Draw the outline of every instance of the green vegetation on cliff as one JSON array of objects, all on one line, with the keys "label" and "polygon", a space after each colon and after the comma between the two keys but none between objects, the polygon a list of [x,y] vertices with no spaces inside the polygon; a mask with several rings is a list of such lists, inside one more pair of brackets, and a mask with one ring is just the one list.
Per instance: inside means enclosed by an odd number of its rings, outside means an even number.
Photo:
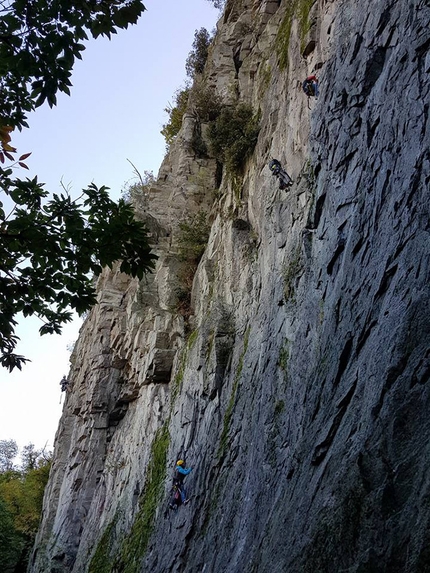
[{"label": "green vegetation on cliff", "polygon": [[168,421],[157,432],[152,443],[149,461],[146,482],[139,499],[139,507],[130,531],[121,544],[119,549],[113,550],[115,528],[117,520],[117,514],[107,526],[94,552],[89,565],[88,573],[111,573],[112,571],[124,573],[139,573],[141,569],[141,563],[154,527],[157,508],[163,495],[166,472],[166,461],[170,438],[168,427]]},{"label": "green vegetation on cliff", "polygon": [[194,78],[198,75],[203,73],[209,52],[209,47],[211,43],[211,37],[209,33],[204,27],[199,30],[196,30],[192,47],[192,49],[187,58],[185,66],[187,74],[190,78]]},{"label": "green vegetation on cliff", "polygon": [[303,41],[310,28],[309,15],[315,0],[291,0],[286,7],[286,12],[279,28],[276,40],[276,48],[279,58],[279,63],[281,70],[288,68],[288,57],[290,44],[291,32],[294,18],[297,18],[300,37],[302,42],[301,49],[303,49]]},{"label": "green vegetation on cliff", "polygon": [[89,566],[88,573],[111,573],[112,569],[112,557],[111,553],[113,544],[113,535],[115,528],[117,517],[115,517],[108,525],[104,531],[102,536],[91,559]]},{"label": "green vegetation on cliff", "polygon": [[248,328],[244,337],[243,349],[239,358],[238,366],[235,375],[231,395],[224,416],[223,427],[221,435],[220,442],[217,454],[217,458],[222,458],[225,454],[227,449],[227,445],[231,422],[233,414],[239,382],[243,368],[244,358],[247,351],[249,341],[250,329]]},{"label": "green vegetation on cliff", "polygon": [[296,288],[298,279],[302,271],[302,266],[303,266],[301,254],[301,246],[299,245],[292,251],[290,256],[284,265],[283,269],[284,291],[284,301],[294,303],[295,301]]},{"label": "green vegetation on cliff", "polygon": [[172,144],[181,129],[183,116],[187,108],[190,89],[189,87],[185,87],[176,91],[174,95],[174,103],[167,106],[164,111],[168,114],[168,121],[163,126],[161,133],[164,137],[168,148]]},{"label": "green vegetation on cliff", "polygon": [[245,160],[250,156],[254,149],[257,142],[258,134],[260,129],[259,122],[259,114],[255,114],[251,106],[244,103],[238,103],[235,107],[224,106],[216,120],[211,123],[208,134],[212,155],[221,163],[225,165],[227,173],[231,176],[236,175],[241,172]]},{"label": "green vegetation on cliff", "polygon": [[176,289],[176,311],[183,316],[186,322],[192,312],[191,303],[191,293],[195,274],[199,263],[207,246],[210,230],[210,226],[207,213],[203,211],[198,211],[185,219],[179,223],[178,241],[179,259],[184,263],[178,274],[179,283]]}]

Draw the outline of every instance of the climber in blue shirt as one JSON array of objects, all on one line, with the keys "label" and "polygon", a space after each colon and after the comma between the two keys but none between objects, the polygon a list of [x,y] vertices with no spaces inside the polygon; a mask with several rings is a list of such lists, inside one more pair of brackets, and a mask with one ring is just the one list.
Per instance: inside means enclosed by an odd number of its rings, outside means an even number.
[{"label": "climber in blue shirt", "polygon": [[186,504],[189,500],[186,497],[186,492],[183,485],[184,478],[192,471],[192,468],[186,468],[184,460],[181,459],[177,461],[173,480],[173,484],[180,490],[182,504]]}]

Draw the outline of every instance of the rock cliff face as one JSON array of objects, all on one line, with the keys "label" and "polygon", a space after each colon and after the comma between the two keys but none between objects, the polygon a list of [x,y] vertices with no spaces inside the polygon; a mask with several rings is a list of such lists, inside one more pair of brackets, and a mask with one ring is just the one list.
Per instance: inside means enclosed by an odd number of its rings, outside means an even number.
[{"label": "rock cliff face", "polygon": [[[430,572],[430,303],[429,134],[430,8],[426,0],[228,0],[206,65],[203,82],[226,103],[245,102],[258,109],[261,127],[255,149],[235,178],[227,175],[213,159],[193,150],[196,133],[205,141],[208,127],[196,111],[192,94],[182,128],[138,213],[148,221],[159,258],[156,272],[139,283],[116,272],[104,272],[98,282],[99,303],[84,324],[72,358],[71,383],[56,438],[54,462],[45,497],[43,518],[29,570],[34,573],[87,572],[217,573]],[[211,225],[209,240],[194,277],[190,308],[180,304],[194,268],[180,257],[181,224],[190,213],[208,212]],[[191,502],[174,513],[167,509],[172,470],[178,456],[194,469],[186,480]],[[280,191],[266,164],[273,155],[285,165],[295,181],[290,191]],[[318,69],[321,97],[308,100],[301,90],[301,80]]]}]

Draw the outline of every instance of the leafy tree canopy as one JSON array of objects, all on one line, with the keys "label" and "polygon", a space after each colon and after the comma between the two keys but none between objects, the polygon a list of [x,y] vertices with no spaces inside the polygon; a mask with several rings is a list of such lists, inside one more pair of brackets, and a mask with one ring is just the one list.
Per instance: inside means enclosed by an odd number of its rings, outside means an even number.
[{"label": "leafy tree canopy", "polygon": [[0,473],[9,471],[13,470],[14,466],[13,462],[18,453],[18,448],[17,444],[15,440],[0,440]]},{"label": "leafy tree canopy", "polygon": [[56,93],[60,91],[70,94],[70,76],[76,58],[81,59],[85,46],[81,43],[88,39],[88,34],[95,38],[101,35],[109,37],[130,24],[136,23],[145,8],[141,0],[74,0],[70,2],[66,0],[49,1],[45,0],[3,0],[0,9],[0,109],[1,125],[20,128],[27,127],[26,114],[46,100],[51,107],[56,104]]},{"label": "leafy tree canopy", "polygon": [[8,193],[15,204],[12,217],[9,221],[0,205],[0,364],[12,371],[14,367],[20,368],[26,358],[13,353],[18,339],[13,330],[17,323],[16,316],[20,312],[25,316],[35,315],[42,319],[41,334],[61,332],[61,325],[73,319],[70,308],[82,314],[90,309],[96,302],[96,298],[92,275],[98,275],[104,266],[112,267],[115,261],[120,261],[120,271],[140,278],[153,267],[156,256],[151,254],[146,229],[143,223],[135,219],[132,206],[121,199],[116,203],[110,199],[106,187],[97,188],[94,184],[89,185],[78,199],[73,201],[67,192],[57,195],[43,203],[49,194],[37,180],[10,180],[5,170],[0,175],[0,180],[8,189]]},{"label": "leafy tree canopy", "polygon": [[133,218],[133,208],[121,199],[118,204],[109,199],[107,188],[89,185],[75,201],[67,192],[51,195],[36,178],[24,180],[12,177],[14,166],[26,168],[25,159],[31,154],[24,154],[15,162],[16,149],[11,146],[11,131],[28,127],[26,115],[45,101],[51,106],[55,105],[58,90],[69,94],[71,72],[76,58],[80,59],[88,33],[96,39],[99,35],[110,37],[118,30],[136,22],[145,8],[140,0],[58,0],[54,2],[43,0],[5,0],[0,3],[0,165],[0,189],[7,196],[8,214],[4,202],[0,200],[0,365],[9,369],[20,368],[27,359],[14,352],[18,339],[14,331],[17,313],[37,316],[42,319],[41,334],[61,332],[61,325],[72,319],[71,308],[81,314],[89,310],[96,300],[92,276],[100,273],[103,266],[111,266],[119,260],[121,271],[140,278],[153,267],[156,256],[151,254],[145,225]]}]

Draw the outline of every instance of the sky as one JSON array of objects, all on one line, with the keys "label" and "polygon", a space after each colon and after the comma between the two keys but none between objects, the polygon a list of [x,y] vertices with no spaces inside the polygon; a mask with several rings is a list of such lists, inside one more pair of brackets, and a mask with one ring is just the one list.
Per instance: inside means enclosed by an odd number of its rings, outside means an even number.
[{"label": "sky", "polygon": [[[71,97],[59,93],[55,109],[45,105],[28,116],[29,129],[12,134],[12,145],[17,148],[18,154],[33,153],[26,161],[30,171],[15,173],[24,178],[37,176],[50,192],[61,192],[61,181],[75,196],[91,182],[109,187],[112,199],[119,199],[124,184],[133,178],[132,162],[142,174],[145,170],[157,173],[165,153],[165,141],[160,131],[167,118],[164,108],[173,101],[174,92],[186,81],[185,62],[193,43],[195,30],[205,27],[211,32],[220,14],[208,0],[143,0],[147,9],[136,25],[114,35],[110,41],[104,38],[88,42],[81,61],[76,62],[72,76]],[[32,360],[20,370],[15,369],[12,373],[0,367],[0,440],[15,439],[20,448],[31,442],[38,448],[52,449],[63,403],[59,382],[69,369],[70,348],[77,338],[82,321],[78,318],[64,327],[62,335],[37,335],[41,322],[32,317],[20,321],[16,332],[21,339],[16,351]]]}]

